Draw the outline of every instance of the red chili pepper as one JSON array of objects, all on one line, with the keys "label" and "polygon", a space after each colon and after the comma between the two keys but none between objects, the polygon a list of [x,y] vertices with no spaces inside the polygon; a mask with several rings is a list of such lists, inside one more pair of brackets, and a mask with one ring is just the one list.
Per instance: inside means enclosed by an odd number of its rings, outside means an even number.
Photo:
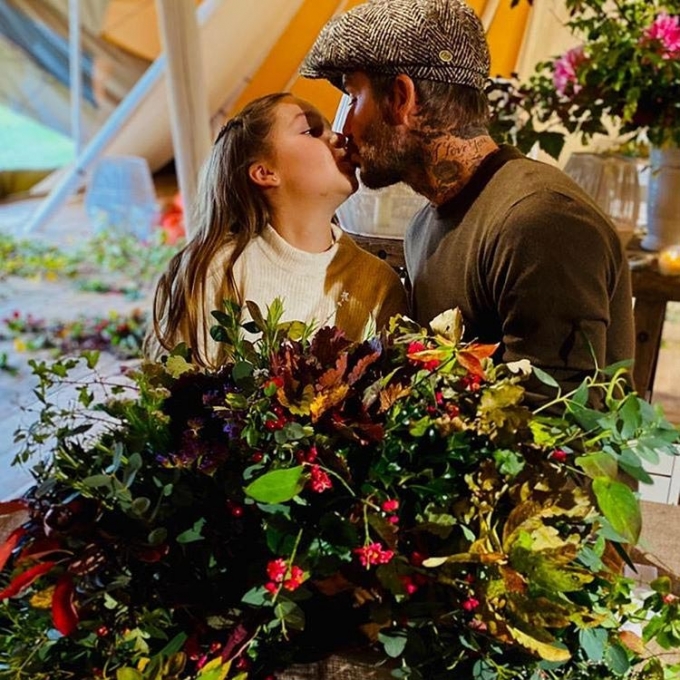
[{"label": "red chili pepper", "polygon": [[14,596],[26,588],[41,576],[49,571],[57,563],[54,561],[48,561],[36,565],[23,572],[13,579],[6,588],[0,591],[0,600]]},{"label": "red chili pepper", "polygon": [[67,636],[74,632],[78,623],[78,617],[73,600],[74,588],[73,582],[71,578],[67,573],[59,578],[54,590],[52,602],[52,619],[55,627],[62,635]]}]

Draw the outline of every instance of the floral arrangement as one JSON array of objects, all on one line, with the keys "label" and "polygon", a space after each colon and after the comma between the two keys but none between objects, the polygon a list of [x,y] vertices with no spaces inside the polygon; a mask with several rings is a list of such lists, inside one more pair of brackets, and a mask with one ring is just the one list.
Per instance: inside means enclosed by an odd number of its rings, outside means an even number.
[{"label": "floral arrangement", "polygon": [[107,351],[122,359],[139,358],[142,354],[142,347],[148,324],[147,315],[140,309],[134,309],[128,314],[123,314],[113,311],[107,315],[94,317],[80,316],[76,319],[67,321],[47,321],[29,313],[23,314],[17,309],[8,317],[2,320],[6,332],[0,331],[0,340],[7,338],[13,339],[15,349],[22,352],[48,349],[55,350],[60,354],[72,354],[79,350]]},{"label": "floral arrangement", "polygon": [[[248,302],[252,321],[241,328],[239,307],[229,303],[216,317],[213,338],[226,344],[229,360],[217,372],[198,371],[181,345],[163,363],[143,365],[119,385],[107,384],[105,397],[86,384],[77,392],[81,407],[68,414],[52,405],[47,390],[66,377],[76,362],[34,363],[43,407],[35,424],[17,434],[25,461],[48,443],[49,456],[34,466],[36,484],[23,498],[0,504],[0,514],[24,513],[24,520],[0,549],[0,676],[35,680],[72,678],[244,680],[272,678],[289,663],[348,649],[378,649],[395,678],[434,680],[441,678],[517,679],[672,678],[678,671],[644,648],[649,641],[667,649],[679,646],[678,600],[665,577],[640,601],[620,569],[640,531],[640,508],[634,492],[617,477],[622,469],[644,484],[644,463],[673,452],[679,433],[656,408],[626,389],[625,366],[612,367],[584,381],[579,389],[533,409],[524,404],[524,381],[531,375],[553,391],[555,381],[526,362],[493,364],[495,346],[462,343],[460,315],[453,310],[434,319],[429,330],[396,316],[386,332],[362,342],[349,342],[336,327],[313,330],[301,323],[281,323],[282,307],[278,300],[264,313]],[[588,406],[594,391],[604,400],[602,410]]]},{"label": "floral arrangement", "polygon": [[604,121],[609,119],[617,126],[619,134],[632,136],[656,146],[680,144],[680,2],[676,0],[564,0],[571,14],[567,26],[580,41],[579,45],[555,59],[540,63],[530,80],[524,105],[541,123],[558,122],[570,133],[579,133],[585,143],[596,133],[609,134]]}]

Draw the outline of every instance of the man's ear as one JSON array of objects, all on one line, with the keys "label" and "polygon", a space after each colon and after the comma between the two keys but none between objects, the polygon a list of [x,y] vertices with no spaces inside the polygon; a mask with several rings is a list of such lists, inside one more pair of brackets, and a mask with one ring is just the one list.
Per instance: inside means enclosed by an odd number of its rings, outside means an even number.
[{"label": "man's ear", "polygon": [[281,180],[275,171],[268,167],[266,163],[262,161],[256,161],[249,166],[248,173],[249,177],[254,184],[264,187],[272,187],[279,186]]},{"label": "man's ear", "polygon": [[390,122],[397,125],[409,124],[413,116],[417,113],[418,107],[417,95],[414,82],[407,74],[398,74],[393,81],[389,107],[392,120]]}]

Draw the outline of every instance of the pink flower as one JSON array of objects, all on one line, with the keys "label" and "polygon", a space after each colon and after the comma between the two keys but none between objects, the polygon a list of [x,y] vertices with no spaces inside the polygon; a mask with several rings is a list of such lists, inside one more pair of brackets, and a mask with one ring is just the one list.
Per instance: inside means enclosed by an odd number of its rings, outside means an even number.
[{"label": "pink flower", "polygon": [[585,60],[584,50],[582,46],[577,46],[569,50],[563,55],[555,60],[553,70],[553,83],[557,92],[562,95],[566,95],[568,88],[574,94],[578,93],[581,87],[578,83],[577,76],[577,69]]},{"label": "pink flower", "polygon": [[680,24],[678,16],[671,16],[665,12],[661,12],[656,17],[653,23],[644,31],[644,37],[650,40],[659,42],[663,49],[662,58],[667,59],[675,58],[680,55]]},{"label": "pink flower", "polygon": [[384,549],[380,543],[375,542],[355,549],[352,551],[357,554],[362,565],[367,568],[372,565],[383,564],[387,564],[394,556],[394,551]]},{"label": "pink flower", "polygon": [[326,490],[332,488],[332,482],[328,474],[317,465],[312,465],[310,471],[310,483],[312,490],[318,493],[321,493]]}]

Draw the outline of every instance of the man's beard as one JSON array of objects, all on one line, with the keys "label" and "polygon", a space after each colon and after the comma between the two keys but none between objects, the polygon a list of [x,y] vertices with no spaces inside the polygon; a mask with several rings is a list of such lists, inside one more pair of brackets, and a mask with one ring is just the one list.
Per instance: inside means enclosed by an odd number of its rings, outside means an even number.
[{"label": "man's beard", "polygon": [[406,181],[409,174],[413,172],[416,167],[422,167],[416,148],[409,148],[403,141],[399,140],[393,129],[381,120],[375,120],[364,129],[363,142],[360,150],[361,162],[360,179],[365,186],[370,189],[378,189],[390,186],[402,181]]}]

